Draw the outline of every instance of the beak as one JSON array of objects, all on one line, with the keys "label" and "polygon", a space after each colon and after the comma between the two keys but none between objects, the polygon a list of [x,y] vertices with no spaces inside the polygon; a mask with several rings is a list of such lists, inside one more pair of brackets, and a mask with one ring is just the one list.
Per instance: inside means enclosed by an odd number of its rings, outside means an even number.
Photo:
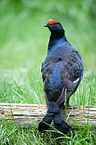
[{"label": "beak", "polygon": [[44,26],[44,27],[48,27],[47,22]]}]

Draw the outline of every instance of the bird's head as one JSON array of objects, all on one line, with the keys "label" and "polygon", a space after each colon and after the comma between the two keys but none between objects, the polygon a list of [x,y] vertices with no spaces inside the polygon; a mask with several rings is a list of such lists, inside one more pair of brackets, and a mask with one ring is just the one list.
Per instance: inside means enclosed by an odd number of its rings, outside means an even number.
[{"label": "bird's head", "polygon": [[48,27],[51,32],[53,33],[57,33],[60,32],[58,33],[63,32],[64,34],[64,30],[61,24],[56,20],[51,19],[49,20],[48,21],[44,26],[44,27]]}]

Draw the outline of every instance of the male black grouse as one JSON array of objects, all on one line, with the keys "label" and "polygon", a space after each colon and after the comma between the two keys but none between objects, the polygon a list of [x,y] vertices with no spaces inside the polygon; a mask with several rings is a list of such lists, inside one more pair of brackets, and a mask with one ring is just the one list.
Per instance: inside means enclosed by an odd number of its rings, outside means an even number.
[{"label": "male black grouse", "polygon": [[83,60],[79,52],[73,47],[71,45],[67,40],[65,34],[65,32],[62,26],[58,21],[50,19],[50,20],[43,26],[48,27],[51,32],[50,40],[49,41],[47,58],[44,61],[42,65],[42,69],[41,69],[44,86],[45,97],[48,108],[46,116],[43,119],[39,124],[39,131],[47,130],[52,121],[53,120],[55,128],[62,132],[66,134],[68,132],[72,129],[71,128],[62,118],[61,114],[62,108],[66,100],[67,107],[69,104],[69,99],[71,95],[75,92],[78,86],[81,81],[83,74]]}]

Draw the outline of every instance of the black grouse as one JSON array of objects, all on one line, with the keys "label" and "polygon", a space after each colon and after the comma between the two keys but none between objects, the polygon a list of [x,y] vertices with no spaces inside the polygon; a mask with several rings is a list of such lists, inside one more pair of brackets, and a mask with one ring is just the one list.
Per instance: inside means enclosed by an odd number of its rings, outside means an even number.
[{"label": "black grouse", "polygon": [[58,21],[50,19],[44,26],[49,28],[49,29],[51,32],[51,34],[48,47],[48,52],[47,56],[42,65],[42,69],[41,69],[44,86],[45,97],[48,109],[47,112],[46,116],[43,119],[39,124],[39,131],[47,130],[52,121],[53,120],[55,128],[62,132],[66,134],[68,132],[71,130],[71,126],[70,126],[63,120],[61,115],[62,109],[63,105],[64,107],[65,100],[68,107],[69,103],[69,99],[71,95],[75,92],[78,86],[81,81],[83,74],[83,61],[82,57],[78,51],[73,47],[71,45],[67,40],[65,34],[65,32],[62,26]]}]

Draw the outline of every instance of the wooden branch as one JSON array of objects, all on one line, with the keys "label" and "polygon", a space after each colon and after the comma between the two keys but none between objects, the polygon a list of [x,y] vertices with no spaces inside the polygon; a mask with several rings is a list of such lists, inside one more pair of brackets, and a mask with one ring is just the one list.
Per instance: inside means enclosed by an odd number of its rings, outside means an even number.
[{"label": "wooden branch", "polygon": [[[36,104],[18,104],[0,103],[0,123],[6,124],[13,123],[14,123],[20,126],[21,127],[28,127],[32,126],[37,127],[39,122],[43,118],[47,111],[47,109],[46,105]],[[96,106],[79,106],[74,109],[72,108],[63,109],[62,112],[63,120],[64,118],[66,122],[72,126],[77,127],[78,125],[80,126],[84,126],[88,121],[91,126],[92,127],[96,128]]]}]

